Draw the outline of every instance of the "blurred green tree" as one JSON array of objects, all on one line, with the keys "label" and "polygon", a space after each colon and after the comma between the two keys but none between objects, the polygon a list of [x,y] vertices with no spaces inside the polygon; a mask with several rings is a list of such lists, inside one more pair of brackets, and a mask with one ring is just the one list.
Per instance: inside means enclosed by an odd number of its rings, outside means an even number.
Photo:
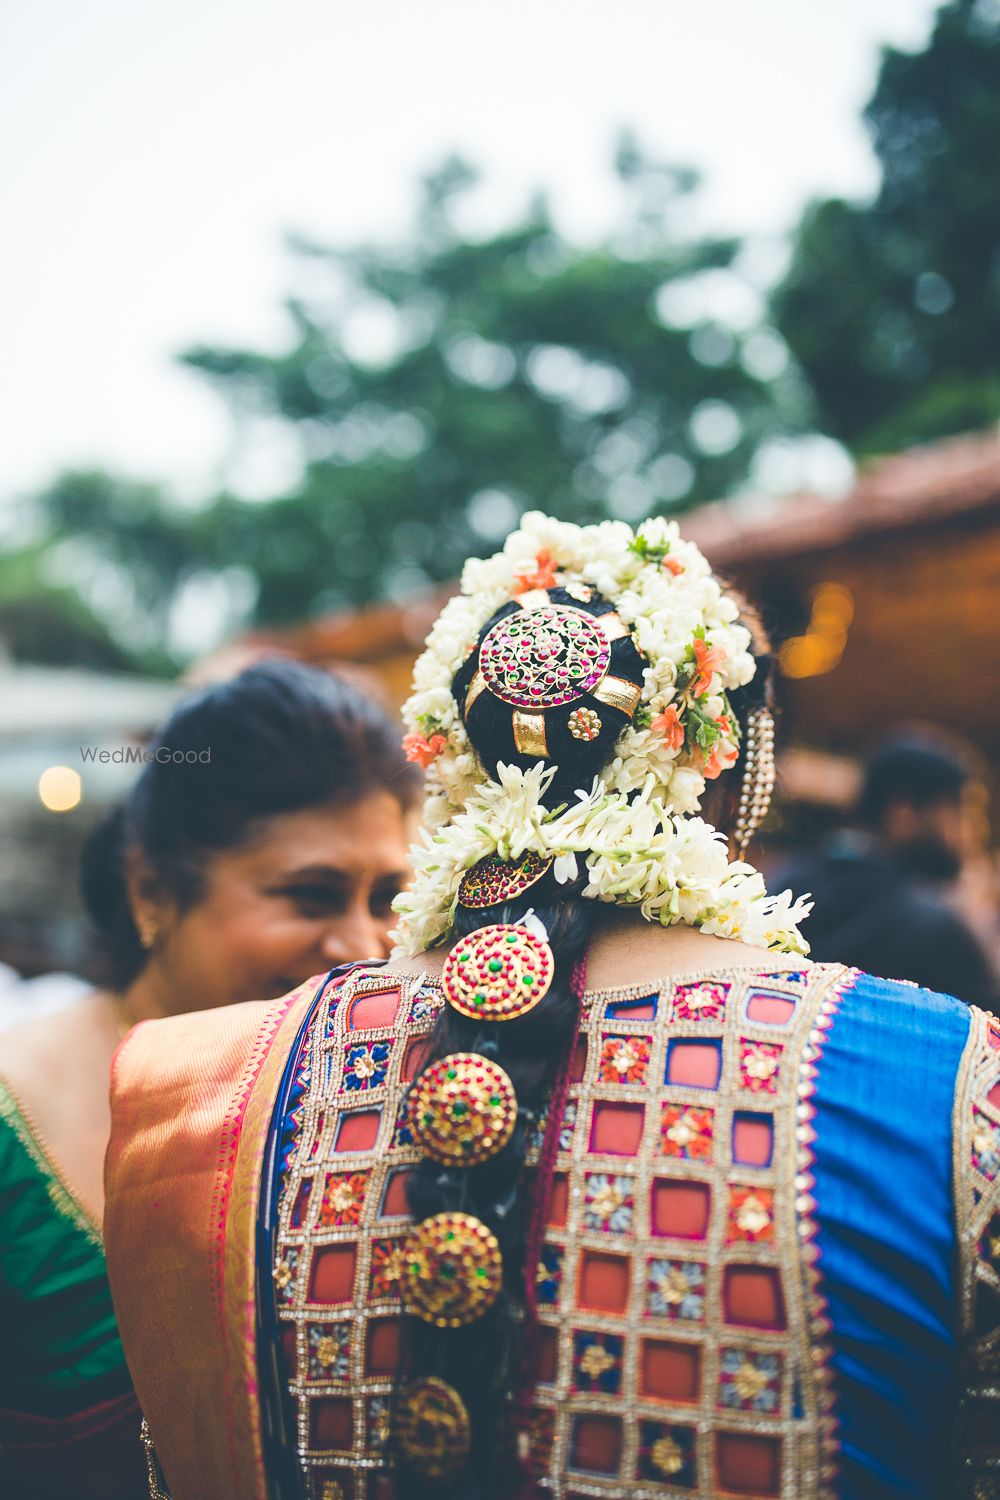
[{"label": "blurred green tree", "polygon": [[468,554],[491,550],[530,505],[579,520],[615,515],[630,520],[725,495],[744,480],[760,442],[797,425],[796,391],[754,371],[742,337],[710,314],[705,282],[737,279],[738,241],[686,238],[679,230],[697,183],[694,174],[652,161],[626,136],[615,161],[627,204],[623,222],[600,248],[571,247],[556,231],[543,198],[535,201],[522,222],[489,238],[475,238],[460,228],[476,173],[454,158],[426,179],[414,232],[402,250],[370,245],[345,250],[294,240],[295,279],[306,286],[286,303],[296,335],[279,356],[239,349],[197,348],[184,358],[223,392],[244,432],[247,456],[256,443],[293,440],[300,471],[285,491],[260,504],[221,494],[200,522],[217,564],[237,558],[260,580],[256,619],[268,622],[405,593],[454,576]]},{"label": "blurred green tree", "polygon": [[136,659],[115,640],[105,622],[87,605],[73,584],[54,582],[47,567],[47,547],[36,544],[0,559],[0,641],[12,659],[46,665],[70,666],[107,671],[135,670]]},{"label": "blurred green tree", "polygon": [[536,198],[518,223],[484,237],[468,230],[476,173],[458,158],[450,159],[424,180],[412,231],[398,249],[368,243],[344,250],[293,238],[288,346],[278,354],[238,348],[195,347],[182,360],[221,391],[234,416],[236,462],[229,489],[196,506],[177,506],[164,489],[98,474],[65,474],[34,501],[35,527],[47,535],[61,584],[72,583],[144,669],[156,671],[194,651],[197,630],[182,628],[215,585],[215,623],[281,624],[340,607],[406,595],[455,576],[466,556],[491,550],[531,505],[577,520],[616,516],[632,521],[727,494],[744,482],[761,444],[800,429],[805,413],[800,383],[775,358],[776,336],[760,330],[763,300],[740,269],[741,242],[685,233],[698,187],[695,173],[652,160],[626,134],[614,160],[624,208],[615,231],[599,247],[572,246],[555,228],[544,197]]},{"label": "blurred green tree", "polygon": [[45,489],[12,506],[10,536],[0,550],[0,643],[15,660],[175,675],[179,655],[172,645],[172,619],[186,587],[205,574],[206,564],[193,513],[174,504],[164,487],[93,471],[72,471],[61,474]]},{"label": "blurred green tree", "polygon": [[887,451],[990,423],[1000,415],[1000,198],[996,189],[996,165],[1000,141],[1000,4],[995,0],[953,0],[939,9],[928,45],[918,54],[886,49],[873,97],[864,112],[882,174],[881,188],[869,205],[829,200],[811,207],[798,230],[792,263],[773,299],[774,319],[816,394],[818,426],[861,453]]}]

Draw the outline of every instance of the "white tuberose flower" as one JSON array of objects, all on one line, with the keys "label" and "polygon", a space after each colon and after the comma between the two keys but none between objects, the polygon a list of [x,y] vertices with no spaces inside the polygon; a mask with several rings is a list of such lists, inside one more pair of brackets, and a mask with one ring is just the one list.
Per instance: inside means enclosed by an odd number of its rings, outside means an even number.
[{"label": "white tuberose flower", "polygon": [[[527,850],[553,860],[556,883],[567,886],[586,874],[585,898],[637,906],[647,918],[665,924],[682,922],[765,946],[807,951],[797,927],[809,907],[785,894],[770,898],[758,873],[742,862],[729,863],[724,839],[697,815],[707,779],[734,760],[739,742],[730,724],[726,693],[748,682],[756,669],[737,604],[721,588],[699,548],[680,537],[676,523],[656,517],[633,530],[617,520],[580,527],[531,511],[494,556],[465,564],[460,593],[445,605],[415,666],[412,695],[403,709],[408,730],[439,749],[428,770],[424,833],[413,854],[416,881],[397,901],[399,946],[411,954],[441,940],[452,925],[462,873],[491,852],[514,860]],[[541,762],[526,772],[500,764],[492,780],[473,750],[451,686],[492,614],[517,597],[521,579],[536,571],[542,553],[561,577],[593,586],[613,604],[644,657],[641,711],[622,733],[600,780],[554,816],[542,802],[555,770]],[[692,662],[710,650],[712,674],[701,688]],[[711,762],[704,747],[715,739]]]},{"label": "white tuberose flower", "polygon": [[636,906],[648,920],[667,926],[680,922],[761,946],[803,953],[809,950],[797,927],[811,906],[788,896],[768,897],[760,874],[743,861],[730,862],[724,837],[702,818],[674,815],[656,795],[656,777],[650,774],[639,796],[631,799],[597,778],[589,792],[577,791],[575,801],[553,815],[542,802],[556,771],[539,763],[526,771],[501,763],[497,781],[487,781],[469,799],[467,806],[433,837],[426,833],[414,849],[415,884],[393,904],[401,919],[396,932],[397,953],[415,954],[442,939],[453,923],[459,885],[464,872],[492,852],[512,861],[528,850],[554,861],[554,872],[561,883],[577,878],[581,858],[588,875],[584,898]]}]

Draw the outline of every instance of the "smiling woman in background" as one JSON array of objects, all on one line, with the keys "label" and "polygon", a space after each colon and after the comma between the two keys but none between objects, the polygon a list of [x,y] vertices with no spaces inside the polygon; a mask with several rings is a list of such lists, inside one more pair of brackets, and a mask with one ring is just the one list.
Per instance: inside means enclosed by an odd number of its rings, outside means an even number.
[{"label": "smiling woman in background", "polygon": [[407,876],[406,814],[420,783],[399,748],[397,728],[383,711],[341,681],[291,661],[262,663],[183,702],[158,736],[161,758],[147,765],[131,794],[93,834],[83,857],[84,896],[103,940],[111,982],[67,1012],[23,1024],[5,1035],[0,1063],[0,1299],[6,1356],[0,1371],[0,1493],[27,1496],[134,1497],[146,1490],[137,1410],[115,1325],[102,1248],[103,1160],[109,1130],[108,1077],[112,1055],[123,1033],[141,1019],[221,1007],[282,992],[347,960],[387,956],[392,903]]}]

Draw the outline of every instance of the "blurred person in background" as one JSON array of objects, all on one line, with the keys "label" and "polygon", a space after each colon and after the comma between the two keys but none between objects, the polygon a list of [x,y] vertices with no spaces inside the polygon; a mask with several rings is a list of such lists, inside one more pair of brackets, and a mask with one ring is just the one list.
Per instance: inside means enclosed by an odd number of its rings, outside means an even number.
[{"label": "blurred person in background", "polygon": [[857,828],[837,833],[818,852],[802,857],[779,872],[779,883],[812,895],[816,905],[805,929],[815,960],[842,962],[888,978],[909,980],[1000,1014],[1000,977],[974,928],[948,901],[969,847],[969,816],[973,779],[971,764],[953,746],[926,733],[896,734],[877,748],[866,764],[856,814]]},{"label": "blurred person in background", "polygon": [[151,759],[131,793],[93,833],[83,854],[82,887],[106,956],[110,982],[60,1014],[24,1022],[4,1034],[0,1048],[0,1299],[5,1353],[0,1375],[0,1495],[36,1500],[71,1494],[96,1500],[129,1500],[146,1492],[138,1412],[112,1310],[102,1245],[103,1161],[109,1131],[108,1080],[113,1053],[125,1031],[146,1018],[223,1007],[281,992],[350,959],[385,957],[393,902],[408,875],[406,815],[419,790],[419,776],[403,757],[397,728],[381,708],[329,674],[284,660],[263,662],[182,702],[158,736]]}]

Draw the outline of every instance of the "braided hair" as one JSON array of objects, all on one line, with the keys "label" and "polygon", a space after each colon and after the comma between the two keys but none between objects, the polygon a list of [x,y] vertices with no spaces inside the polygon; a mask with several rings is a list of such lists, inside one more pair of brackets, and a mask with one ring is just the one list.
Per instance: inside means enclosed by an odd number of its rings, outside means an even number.
[{"label": "braided hair", "polygon": [[[522,1368],[525,1288],[525,1252],[533,1213],[534,1185],[525,1156],[544,1122],[554,1087],[567,1063],[578,1023],[578,998],[573,985],[574,968],[585,955],[597,908],[581,898],[586,876],[569,885],[557,883],[551,869],[518,897],[490,907],[458,908],[453,931],[460,939],[487,925],[519,923],[531,910],[544,925],[555,966],[553,982],[541,1002],[517,1019],[494,1022],[472,1019],[446,1004],[439,1014],[419,1076],[452,1053],[474,1053],[498,1063],[508,1075],[517,1098],[517,1119],[505,1147],[480,1165],[456,1168],[425,1157],[410,1175],[407,1187],[409,1207],[417,1222],[447,1211],[472,1213],[496,1236],[502,1257],[503,1285],[499,1297],[482,1317],[460,1328],[444,1330],[408,1317],[402,1362],[406,1380],[440,1377],[460,1395],[469,1417],[471,1443],[468,1464],[451,1482],[430,1484],[408,1470],[400,1492],[409,1500],[498,1500],[517,1491],[516,1462],[506,1434]],[[545,739],[554,775],[543,800],[551,810],[569,802],[578,788],[588,788],[610,758],[630,715],[604,698],[585,692],[563,707],[545,712]],[[521,609],[513,602],[499,609],[481,630],[477,644],[453,680],[452,690],[476,753],[491,776],[502,762],[528,769],[537,759],[518,749],[509,706],[488,692],[469,693],[479,671],[482,643],[498,623]],[[640,689],[645,663],[627,632],[612,642],[609,673]],[[583,612],[596,619],[613,612],[613,605],[595,593],[585,600],[560,588],[549,588],[548,603]],[[764,701],[767,655],[763,669],[749,686],[730,694],[730,706],[740,722]],[[570,719],[582,708],[592,710],[591,738],[576,737]],[[730,820],[730,809],[719,807],[722,822]]]},{"label": "braided hair", "polygon": [[[503,1290],[492,1308],[473,1324],[447,1332],[408,1319],[407,1375],[441,1375],[461,1395],[471,1422],[471,1451],[468,1466],[449,1488],[426,1488],[416,1479],[405,1492],[416,1500],[425,1493],[449,1500],[480,1500],[511,1493],[510,1455],[504,1443],[505,1419],[520,1367],[519,1310],[523,1295],[525,1247],[532,1204],[525,1159],[574,1036],[579,1007],[571,984],[574,967],[586,950],[592,921],[592,905],[579,899],[580,886],[558,885],[550,872],[519,898],[477,910],[458,907],[455,936],[463,937],[486,925],[519,922],[531,908],[544,925],[555,964],[554,979],[542,1001],[515,1022],[481,1022],[444,1006],[432,1034],[424,1068],[455,1052],[477,1053],[502,1065],[513,1085],[519,1111],[511,1138],[499,1153],[473,1168],[453,1168],[425,1158],[409,1178],[409,1206],[417,1221],[447,1210],[470,1211],[496,1235],[503,1261]],[[570,708],[546,714],[547,743],[556,772],[545,799],[553,809],[593,781],[629,719],[625,711],[583,695],[573,707],[591,707],[601,722],[598,734],[589,740],[575,738],[568,726]],[[493,775],[500,761],[527,768],[535,762],[515,745],[510,708],[485,691],[466,712],[467,732],[486,769]],[[520,607],[509,603],[494,615],[481,632],[478,644],[454,679],[452,691],[461,709],[479,665],[480,646],[491,629]],[[628,635],[612,644],[611,672],[640,687],[644,663]],[[584,602],[558,588],[547,590],[550,603],[580,610],[598,618],[613,607],[598,597]]]}]

